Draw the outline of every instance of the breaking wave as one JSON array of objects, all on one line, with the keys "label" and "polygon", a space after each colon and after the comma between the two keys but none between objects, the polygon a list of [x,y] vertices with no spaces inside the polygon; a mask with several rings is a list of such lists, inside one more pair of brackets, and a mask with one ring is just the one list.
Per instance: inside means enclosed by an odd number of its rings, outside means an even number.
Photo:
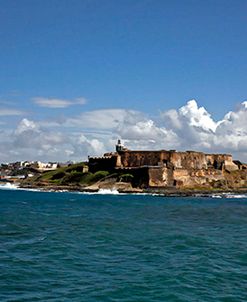
[{"label": "breaking wave", "polygon": [[113,194],[114,195],[119,194],[119,191],[115,189],[99,189],[98,194]]},{"label": "breaking wave", "polygon": [[215,194],[211,195],[211,198],[223,198],[234,199],[243,198],[247,198],[247,194],[241,194],[227,193],[223,193],[221,194]]},{"label": "breaking wave", "polygon": [[3,183],[5,184],[0,184],[0,189],[14,190],[19,189],[19,186],[17,184],[9,183]]}]

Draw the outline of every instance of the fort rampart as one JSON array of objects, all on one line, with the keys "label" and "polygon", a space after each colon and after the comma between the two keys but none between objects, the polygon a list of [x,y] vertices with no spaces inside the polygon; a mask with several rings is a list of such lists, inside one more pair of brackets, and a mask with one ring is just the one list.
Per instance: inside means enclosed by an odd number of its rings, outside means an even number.
[{"label": "fort rampart", "polygon": [[[118,171],[129,171],[125,173],[131,173],[136,177],[140,177],[142,174],[145,181],[142,186],[157,187],[176,187],[215,186],[213,187],[227,186],[227,182],[230,177],[225,173],[231,173],[242,170],[245,165],[235,164],[230,154],[208,154],[201,152],[192,151],[178,152],[174,150],[144,151],[132,151],[117,145],[117,152],[107,153],[102,157],[89,157],[89,171],[94,172],[100,170],[106,170],[111,172]],[[239,179],[242,184],[246,181],[245,171]]]}]

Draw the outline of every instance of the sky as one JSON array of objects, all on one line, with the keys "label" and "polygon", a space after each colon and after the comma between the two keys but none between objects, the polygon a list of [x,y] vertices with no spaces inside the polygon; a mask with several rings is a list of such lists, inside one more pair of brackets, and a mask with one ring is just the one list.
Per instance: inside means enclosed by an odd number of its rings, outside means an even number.
[{"label": "sky", "polygon": [[247,163],[247,1],[237,0],[172,0],[39,0],[0,0],[0,162],[10,162],[22,160],[61,161],[84,161],[88,156],[101,155],[105,152],[114,151],[116,141],[119,137],[131,149],[158,149],[195,150],[210,153],[231,153],[236,158]]}]

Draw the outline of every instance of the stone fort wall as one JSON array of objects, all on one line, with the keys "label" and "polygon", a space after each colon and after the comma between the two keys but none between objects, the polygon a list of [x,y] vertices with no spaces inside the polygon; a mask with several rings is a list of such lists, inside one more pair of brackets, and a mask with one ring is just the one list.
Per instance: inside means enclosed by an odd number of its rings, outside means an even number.
[{"label": "stone fort wall", "polygon": [[126,151],[118,153],[118,167],[131,167],[154,166],[163,166],[168,167],[172,165],[174,168],[195,169],[207,169],[211,167],[217,169],[221,169],[226,162],[229,165],[233,164],[232,160],[232,156],[227,154],[206,154],[201,152],[189,151],[184,152],[168,151],[163,150],[159,151]]},{"label": "stone fort wall", "polygon": [[[101,157],[93,157],[89,158],[89,172],[95,172],[101,170],[106,170],[114,173],[117,169],[119,173],[130,173],[134,176],[135,186],[160,187],[195,187],[199,186],[208,187],[217,186],[222,187],[234,180],[227,181],[227,173],[241,169],[233,162],[231,154],[208,154],[201,152],[192,151],[178,152],[172,150],[168,151],[164,150],[156,151],[134,151],[121,149],[118,152],[108,153]],[[247,178],[246,173],[239,177],[239,184],[246,183]]]}]

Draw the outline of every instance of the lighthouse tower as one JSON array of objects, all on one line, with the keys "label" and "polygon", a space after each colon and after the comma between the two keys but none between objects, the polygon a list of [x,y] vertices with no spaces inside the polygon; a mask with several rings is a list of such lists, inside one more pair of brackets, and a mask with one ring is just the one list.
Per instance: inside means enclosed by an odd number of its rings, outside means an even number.
[{"label": "lighthouse tower", "polygon": [[117,153],[125,151],[126,149],[124,146],[124,144],[123,146],[120,139],[118,139],[116,146],[116,151]]}]

